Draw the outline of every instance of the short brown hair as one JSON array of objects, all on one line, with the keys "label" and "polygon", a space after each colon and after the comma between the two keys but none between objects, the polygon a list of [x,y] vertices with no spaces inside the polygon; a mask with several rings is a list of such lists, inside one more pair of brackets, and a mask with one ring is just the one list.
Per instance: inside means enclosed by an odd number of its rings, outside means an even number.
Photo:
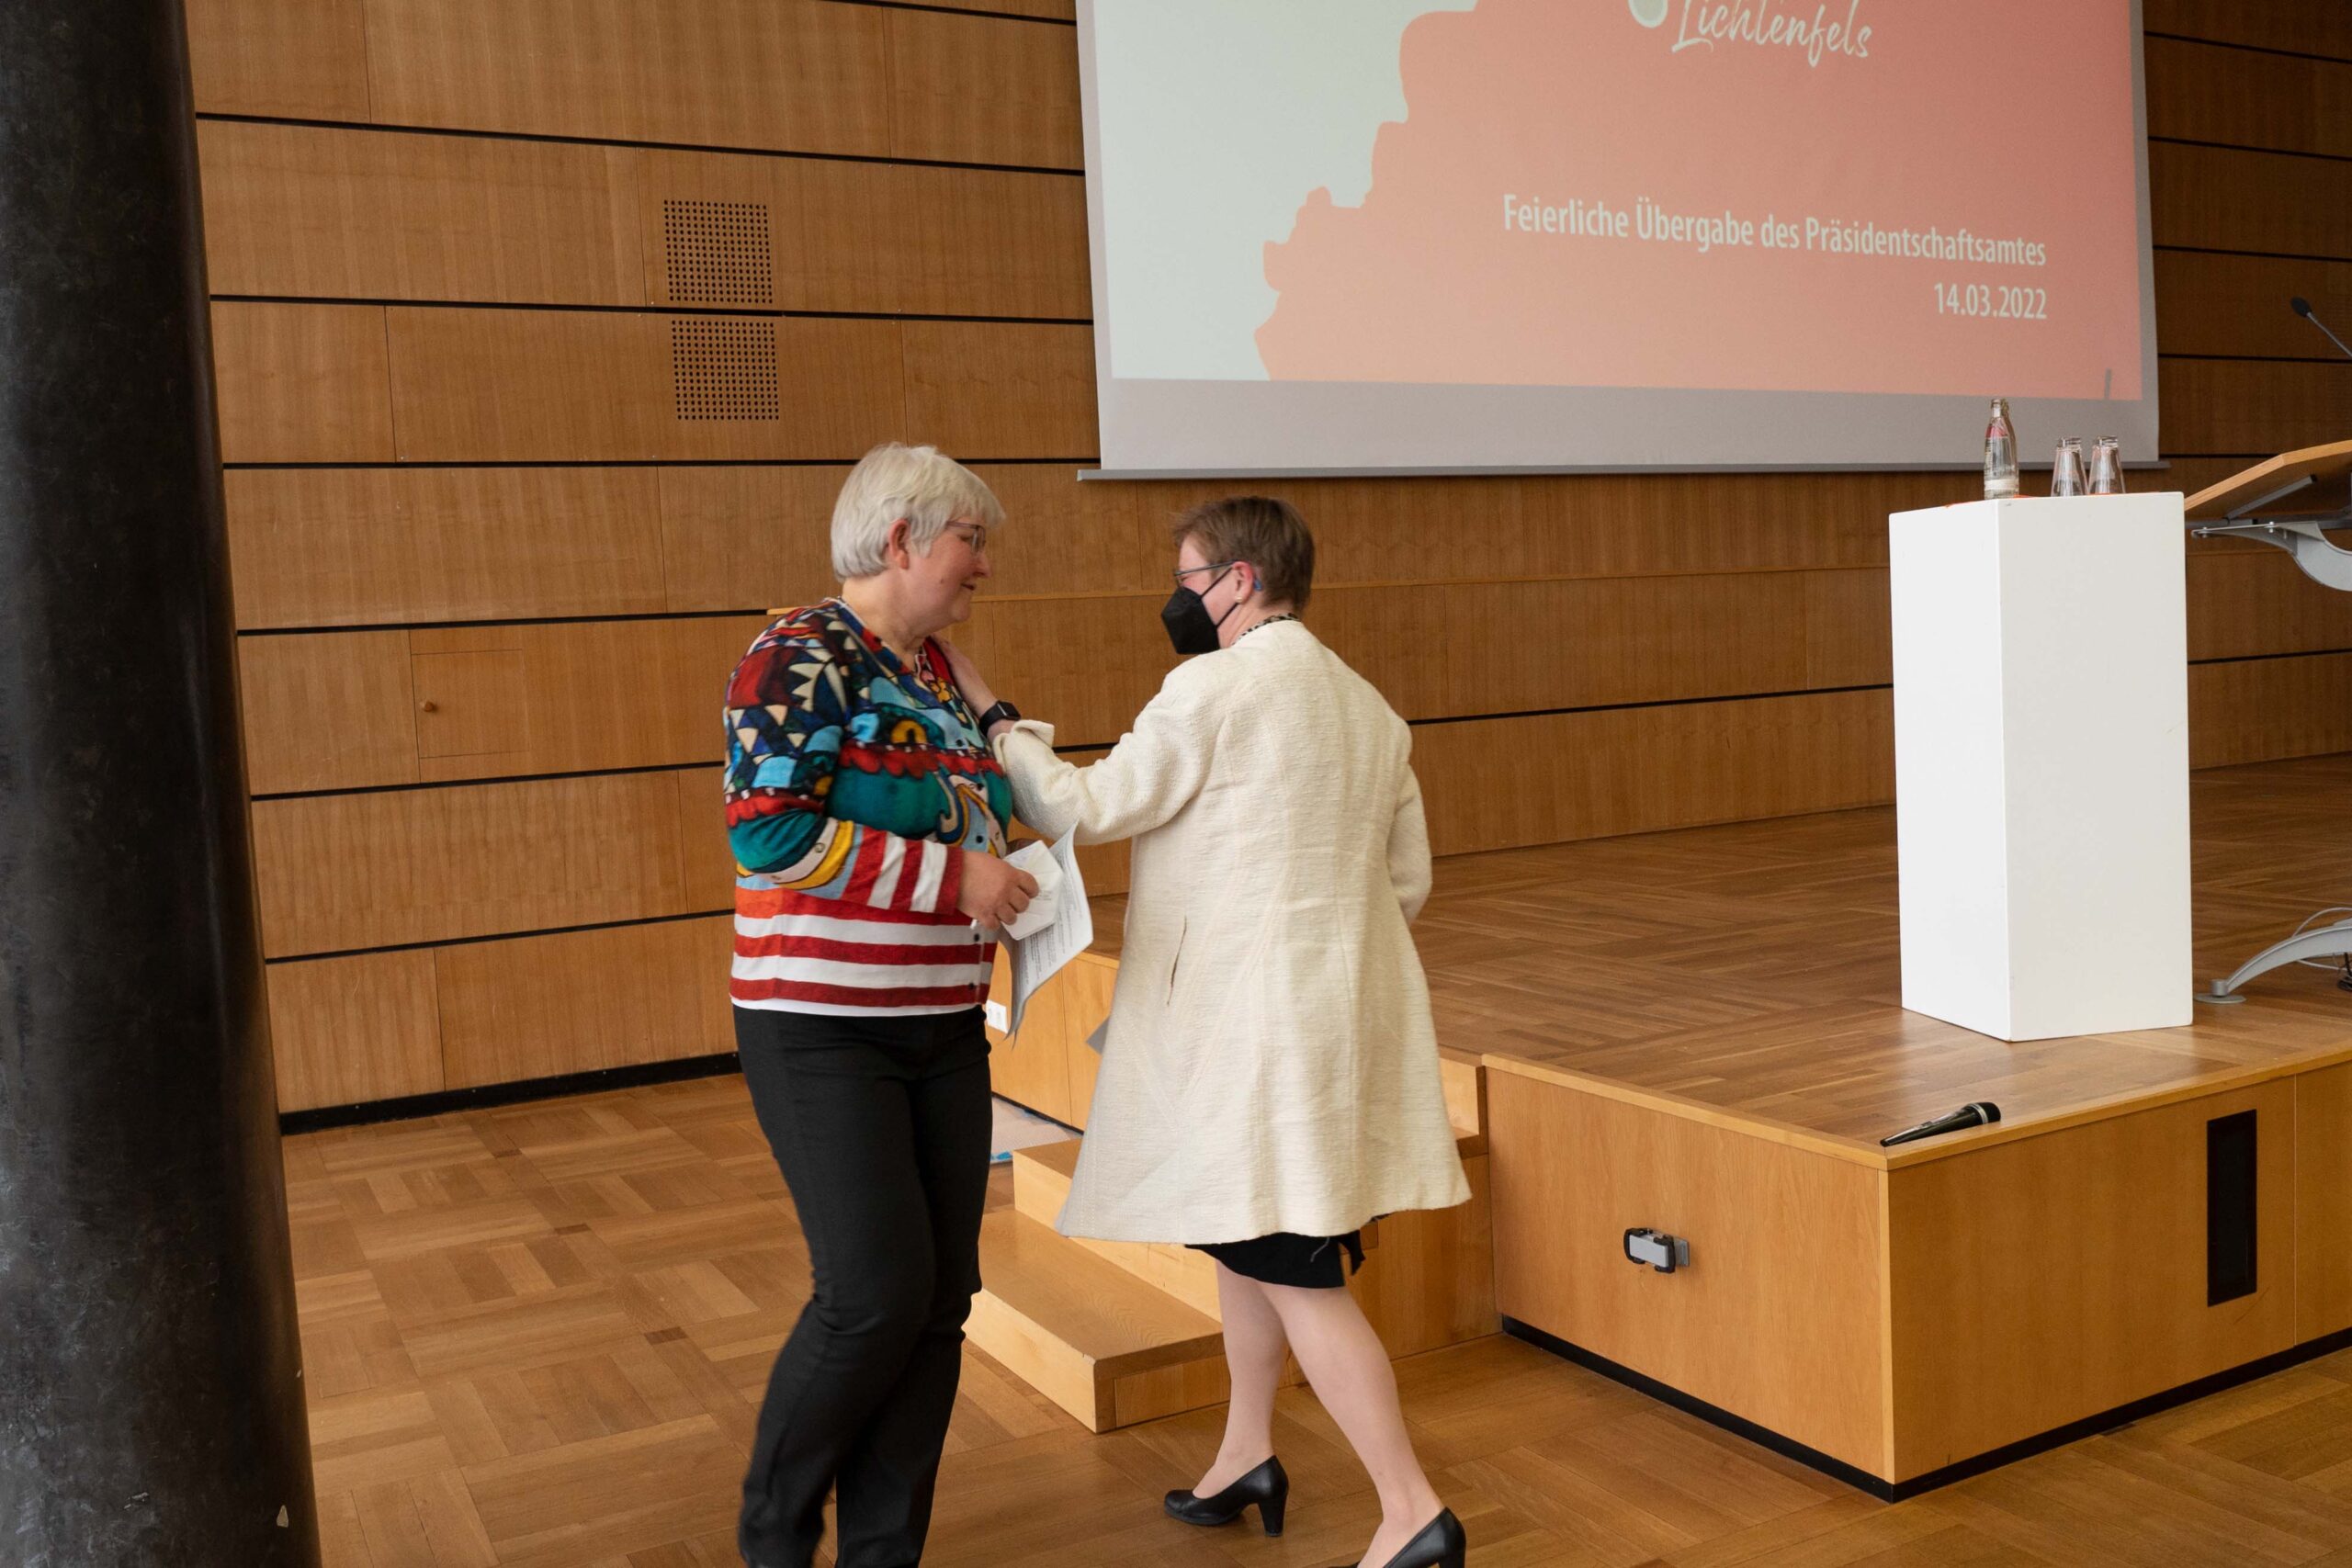
[{"label": "short brown hair", "polygon": [[1264,496],[1238,496],[1203,503],[1182,513],[1171,529],[1171,541],[1180,547],[1188,539],[1196,541],[1210,562],[1248,561],[1257,570],[1269,600],[1304,610],[1311,594],[1315,562],[1314,537],[1298,511],[1284,501]]}]

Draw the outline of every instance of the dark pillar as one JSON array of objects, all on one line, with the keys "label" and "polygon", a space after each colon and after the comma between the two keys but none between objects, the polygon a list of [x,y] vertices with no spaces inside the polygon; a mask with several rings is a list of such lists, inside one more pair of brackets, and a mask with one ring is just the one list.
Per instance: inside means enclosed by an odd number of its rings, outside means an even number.
[{"label": "dark pillar", "polygon": [[0,0],[0,1562],[23,1568],[306,1568],[319,1560],[274,1098],[250,872],[189,89],[179,0]]}]

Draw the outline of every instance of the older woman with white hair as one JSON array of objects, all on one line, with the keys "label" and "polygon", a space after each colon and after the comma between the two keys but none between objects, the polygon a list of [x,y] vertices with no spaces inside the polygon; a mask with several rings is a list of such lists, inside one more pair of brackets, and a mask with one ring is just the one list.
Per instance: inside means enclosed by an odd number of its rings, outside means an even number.
[{"label": "older woman with white hair", "polygon": [[739,872],[731,999],[742,1068],[758,1118],[791,1194],[810,1256],[813,1292],[774,1365],[746,1478],[738,1543],[752,1568],[808,1568],[820,1543],[826,1495],[837,1489],[839,1568],[890,1568],[920,1562],[960,1369],[963,1329],[974,1292],[990,1148],[991,1108],[983,1015],[998,929],[1023,909],[1036,884],[1004,861],[1010,788],[933,637],[967,618],[1001,505],[980,479],[932,447],[892,445],[869,451],[842,485],[831,526],[839,595],[782,615],[757,637],[731,676],[727,699],[726,819]]}]

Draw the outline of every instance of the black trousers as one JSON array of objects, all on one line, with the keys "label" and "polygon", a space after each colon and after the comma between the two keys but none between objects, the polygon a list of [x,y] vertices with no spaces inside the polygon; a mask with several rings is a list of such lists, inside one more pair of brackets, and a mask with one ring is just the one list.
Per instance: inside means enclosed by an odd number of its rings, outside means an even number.
[{"label": "black trousers", "polygon": [[813,1293],[776,1359],[760,1414],[739,1529],[740,1549],[753,1568],[808,1568],[822,1534],[822,1509],[829,1488],[838,1495],[838,1568],[907,1568],[921,1562],[940,1460],[959,1379],[964,1325],[979,1281],[978,1253],[991,1144],[991,1104],[981,1010],[909,1018],[844,1018],[738,1008],[734,1014],[741,1063],[756,1113],[790,1190],[812,1260]]}]

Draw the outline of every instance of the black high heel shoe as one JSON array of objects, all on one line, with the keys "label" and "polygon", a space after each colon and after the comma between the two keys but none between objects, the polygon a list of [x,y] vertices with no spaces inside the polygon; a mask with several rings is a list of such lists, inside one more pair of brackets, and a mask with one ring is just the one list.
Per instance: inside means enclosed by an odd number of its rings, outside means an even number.
[{"label": "black high heel shoe", "polygon": [[1259,1507],[1261,1523],[1267,1537],[1282,1535],[1290,1482],[1278,1458],[1271,1458],[1212,1496],[1202,1498],[1191,1490],[1172,1490],[1165,1495],[1164,1508],[1171,1517],[1195,1526],[1213,1527],[1233,1523],[1251,1504]]},{"label": "black high heel shoe", "polygon": [[[1390,1560],[1384,1568],[1466,1568],[1466,1536],[1457,1517],[1447,1507],[1443,1509]],[[1364,1568],[1360,1562],[1348,1568]]]}]

